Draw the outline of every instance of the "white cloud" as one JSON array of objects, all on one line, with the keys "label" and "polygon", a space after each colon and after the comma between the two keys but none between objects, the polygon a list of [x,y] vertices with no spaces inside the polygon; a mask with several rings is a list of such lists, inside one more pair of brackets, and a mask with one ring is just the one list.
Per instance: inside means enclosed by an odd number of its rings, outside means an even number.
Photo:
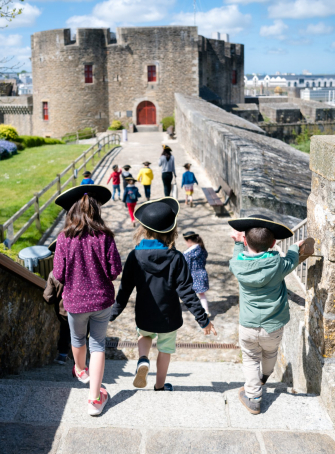
[{"label": "white cloud", "polygon": [[3,18],[0,18],[0,28],[8,26],[8,29],[30,26],[34,24],[36,19],[40,16],[41,12],[39,8],[28,3],[20,3],[14,2],[12,7],[18,9],[22,8],[22,14],[17,16],[10,22]]},{"label": "white cloud", "polygon": [[283,18],[302,19],[314,17],[324,17],[335,14],[335,0],[295,0],[293,1],[281,0],[278,2],[276,2],[268,7],[269,17],[272,18]]},{"label": "white cloud", "polygon": [[311,40],[306,38],[303,38],[299,39],[293,39],[286,41],[287,44],[295,46],[305,45],[309,45],[311,44]]},{"label": "white cloud", "polygon": [[6,47],[21,46],[22,42],[22,36],[18,34],[12,34],[7,36],[3,35],[0,35],[0,47],[2,50]]},{"label": "white cloud", "polygon": [[[251,14],[242,14],[236,5],[229,5],[218,8],[214,8],[206,12],[198,12],[196,16],[196,24],[198,27],[200,35],[211,36],[211,33],[217,31],[223,33],[236,34],[242,31],[250,25],[251,21]],[[175,15],[172,25],[189,25],[193,24],[193,13],[184,13],[182,12]]]},{"label": "white cloud", "polygon": [[279,19],[274,21],[273,25],[267,26],[262,26],[260,30],[260,35],[264,37],[273,37],[281,40],[285,39],[285,35],[283,34],[286,29],[288,29],[288,27],[283,21]]},{"label": "white cloud", "polygon": [[70,17],[67,21],[67,25],[72,28],[89,26],[92,27],[112,27],[120,23],[136,24],[140,23],[157,22],[163,19],[167,14],[169,7],[173,6],[175,0],[117,0],[106,0],[106,1],[99,3],[94,7],[91,15],[75,16]]},{"label": "white cloud", "polygon": [[309,24],[305,30],[300,30],[301,35],[302,34],[311,35],[325,35],[333,33],[334,27],[330,26],[327,25],[322,22],[317,23],[319,24]]},{"label": "white cloud", "polygon": [[31,67],[31,63],[30,59],[31,55],[31,48],[27,46],[28,47],[18,47],[13,46],[9,47],[1,48],[0,67],[0,72],[14,72],[19,71],[24,69],[30,71]]},{"label": "white cloud", "polygon": [[287,54],[287,51],[285,49],[279,48],[267,48],[265,52],[266,54],[283,55]]},{"label": "white cloud", "polygon": [[232,4],[242,4],[259,3],[265,3],[271,1],[269,0],[225,0],[225,3]]}]

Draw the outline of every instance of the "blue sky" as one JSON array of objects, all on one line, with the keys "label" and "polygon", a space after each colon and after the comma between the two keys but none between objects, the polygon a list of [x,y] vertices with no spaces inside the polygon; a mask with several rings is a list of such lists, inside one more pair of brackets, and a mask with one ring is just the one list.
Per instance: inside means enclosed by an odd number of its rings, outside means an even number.
[{"label": "blue sky", "polygon": [[[210,37],[212,32],[229,33],[232,42],[245,44],[245,72],[274,74],[276,71],[301,73],[305,68],[313,73],[335,73],[335,0],[197,0],[196,24],[200,34]],[[112,31],[118,26],[193,25],[193,0],[106,0],[102,1],[92,0],[59,1],[47,0],[25,0],[23,14],[18,17],[5,28],[0,29],[0,58],[14,56],[25,66],[21,68],[30,71],[30,35],[38,31],[57,28],[96,27],[110,27]],[[5,26],[4,20],[0,18],[0,27]]]}]

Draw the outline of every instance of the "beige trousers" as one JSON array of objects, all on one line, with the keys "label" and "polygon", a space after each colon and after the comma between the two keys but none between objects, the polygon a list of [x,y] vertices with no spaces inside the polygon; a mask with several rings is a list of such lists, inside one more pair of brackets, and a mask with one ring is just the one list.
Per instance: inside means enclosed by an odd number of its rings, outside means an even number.
[{"label": "beige trousers", "polygon": [[248,328],[241,325],[239,327],[239,337],[243,361],[243,369],[246,381],[244,386],[246,396],[250,398],[262,396],[261,374],[269,375],[273,372],[277,357],[278,348],[282,338],[284,327],[268,334],[263,328]]}]

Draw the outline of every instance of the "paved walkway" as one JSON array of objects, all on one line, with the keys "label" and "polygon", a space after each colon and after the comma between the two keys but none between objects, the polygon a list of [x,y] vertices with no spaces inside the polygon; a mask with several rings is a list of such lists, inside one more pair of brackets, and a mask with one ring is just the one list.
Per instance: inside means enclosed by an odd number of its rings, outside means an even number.
[{"label": "paved walkway", "polygon": [[[213,211],[206,202],[201,187],[212,186],[204,170],[186,154],[177,141],[169,141],[176,160],[176,169],[181,209],[178,219],[179,237],[177,243],[178,249],[182,251],[186,249],[186,244],[181,233],[190,230],[195,230],[202,236],[209,254],[207,270],[210,278],[210,288],[208,295],[209,307],[218,335],[205,337],[190,312],[183,308],[184,325],[178,333],[177,342],[215,342],[236,344],[238,340],[238,285],[236,280],[228,270],[228,261],[231,257],[233,248],[233,241],[229,238],[230,230],[228,223],[229,217],[216,217]],[[129,141],[122,145],[123,149],[111,165],[117,164],[121,166],[127,164],[131,165],[131,173],[136,177],[145,160],[149,161],[155,177],[152,186],[152,199],[164,196],[160,169],[158,162],[166,134],[158,133],[138,133],[129,135]],[[110,226],[116,234],[116,241],[123,263],[134,246],[133,235],[135,230],[131,224],[128,212],[123,203],[110,201],[103,209],[103,214]],[[134,322],[134,293],[126,309],[122,314],[108,329],[108,336],[121,341],[137,341]],[[173,356],[173,360],[228,361],[240,361],[239,350],[187,350],[181,349]],[[196,204],[195,208],[185,207],[184,200],[184,190],[180,189],[182,174],[184,170],[183,165],[187,162],[192,162],[192,168],[199,182],[199,186],[195,186],[195,200]],[[129,359],[137,359],[137,349],[128,349],[123,349],[124,356]],[[145,201],[143,186],[138,183],[138,187],[142,196],[141,202]],[[111,357],[124,358],[119,352],[110,351]],[[110,172],[106,172],[105,176],[100,184],[106,184]],[[152,357],[157,353],[153,349]],[[119,285],[119,279],[116,284],[117,289]]]}]

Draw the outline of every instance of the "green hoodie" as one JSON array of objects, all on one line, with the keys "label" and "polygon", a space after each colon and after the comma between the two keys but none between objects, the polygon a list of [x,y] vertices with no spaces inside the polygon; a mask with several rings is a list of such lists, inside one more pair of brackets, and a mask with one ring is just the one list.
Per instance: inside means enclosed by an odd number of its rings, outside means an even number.
[{"label": "green hoodie", "polygon": [[297,245],[290,246],[288,251],[286,257],[282,258],[277,251],[263,254],[263,256],[252,259],[248,257],[243,257],[244,246],[242,242],[235,243],[233,257],[230,261],[230,271],[235,275],[239,282],[240,296],[240,324],[245,327],[254,328],[263,327],[269,334],[287,324],[290,318],[286,286],[284,278],[297,267],[299,259],[299,249]]}]

